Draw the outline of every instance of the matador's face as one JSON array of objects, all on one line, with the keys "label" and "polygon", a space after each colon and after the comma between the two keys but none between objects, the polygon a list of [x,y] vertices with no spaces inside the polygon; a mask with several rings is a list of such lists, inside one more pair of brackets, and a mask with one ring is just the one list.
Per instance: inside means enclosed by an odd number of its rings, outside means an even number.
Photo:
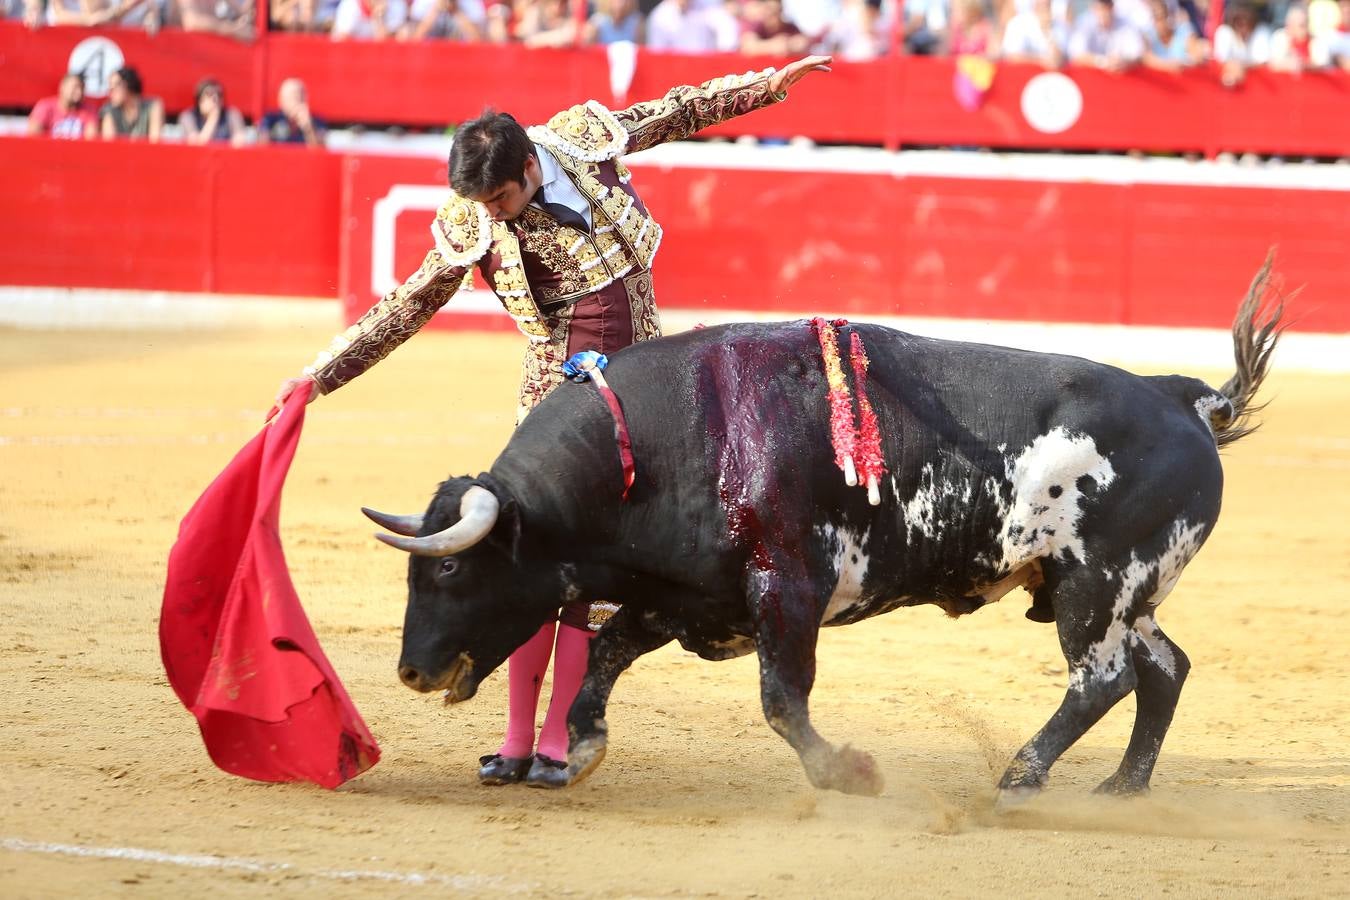
[{"label": "matador's face", "polygon": [[542,181],[542,176],[538,161],[532,155],[526,161],[522,182],[511,181],[471,198],[483,204],[495,221],[510,221],[520,216],[537,191]]}]

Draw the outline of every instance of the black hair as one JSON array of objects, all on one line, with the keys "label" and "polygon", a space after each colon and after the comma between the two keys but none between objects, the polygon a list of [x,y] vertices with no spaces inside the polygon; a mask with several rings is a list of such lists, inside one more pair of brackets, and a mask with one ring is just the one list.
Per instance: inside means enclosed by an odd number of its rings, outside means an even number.
[{"label": "black hair", "polygon": [[510,182],[524,183],[524,171],[527,160],[535,154],[533,144],[523,127],[511,115],[488,109],[478,118],[465,123],[456,130],[448,162],[450,187],[460,196],[470,198],[481,197]]},{"label": "black hair", "polygon": [[213,78],[208,77],[203,79],[197,84],[194,94],[194,110],[200,112],[201,101],[204,94],[214,87],[223,103],[224,91],[223,87],[219,81]]},{"label": "black hair", "polygon": [[138,72],[133,67],[125,66],[115,72],[123,81],[129,92],[138,97],[142,95],[143,91],[143,84]]}]

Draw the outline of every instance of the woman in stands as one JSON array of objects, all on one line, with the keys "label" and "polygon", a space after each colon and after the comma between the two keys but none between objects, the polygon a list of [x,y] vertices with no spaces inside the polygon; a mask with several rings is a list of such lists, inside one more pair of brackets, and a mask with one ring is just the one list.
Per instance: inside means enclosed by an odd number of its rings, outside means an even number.
[{"label": "woman in stands", "polygon": [[194,105],[181,114],[179,121],[185,143],[199,145],[216,142],[240,146],[247,141],[247,131],[242,114],[237,108],[229,107],[225,103],[223,86],[214,79],[208,78],[202,80],[196,88]]},{"label": "woman in stands", "polygon": [[164,117],[163,106],[157,98],[143,98],[143,86],[138,72],[132,67],[123,67],[110,75],[108,100],[100,110],[101,133],[104,139],[128,138],[158,142],[161,136]]}]

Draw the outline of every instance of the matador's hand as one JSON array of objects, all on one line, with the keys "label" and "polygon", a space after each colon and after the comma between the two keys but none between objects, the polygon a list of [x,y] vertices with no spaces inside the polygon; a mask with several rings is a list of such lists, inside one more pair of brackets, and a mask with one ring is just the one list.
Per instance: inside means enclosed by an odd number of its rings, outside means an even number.
[{"label": "matador's hand", "polygon": [[299,386],[306,383],[314,383],[306,403],[314,401],[320,394],[317,384],[311,376],[306,375],[294,378],[290,378],[282,382],[275,399],[275,406],[279,411],[294,390]]},{"label": "matador's hand", "polygon": [[783,93],[808,74],[815,71],[829,72],[833,56],[810,56],[793,62],[776,72],[769,80],[769,89],[776,94]]}]

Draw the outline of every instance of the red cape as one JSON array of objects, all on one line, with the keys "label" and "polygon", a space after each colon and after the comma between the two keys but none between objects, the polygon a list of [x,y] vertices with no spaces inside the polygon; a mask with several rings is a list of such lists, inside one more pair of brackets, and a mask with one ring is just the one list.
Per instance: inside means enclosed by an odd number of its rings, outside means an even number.
[{"label": "red cape", "polygon": [[278,530],[280,495],[299,440],[310,386],[294,392],[276,419],[247,444],[205,491],[183,520],[170,555],[160,623],[161,654],[169,680],[180,700],[196,716],[206,748],[215,764],[227,772],[262,781],[307,780],[332,789],[375,764],[380,751],[320,647],[289,578]]}]

